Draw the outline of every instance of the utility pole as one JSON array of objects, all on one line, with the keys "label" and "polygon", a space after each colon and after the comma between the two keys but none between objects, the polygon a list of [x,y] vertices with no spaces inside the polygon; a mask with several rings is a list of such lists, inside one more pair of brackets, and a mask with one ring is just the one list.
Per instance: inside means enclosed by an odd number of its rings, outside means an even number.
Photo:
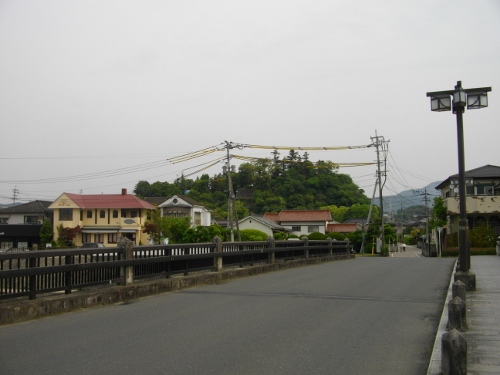
[{"label": "utility pole", "polygon": [[367,229],[366,231],[366,229],[369,225],[371,219],[373,204],[374,199],[377,188],[378,181],[375,182],[375,183],[371,201],[368,215],[366,224],[363,227],[363,229],[362,242],[360,251],[363,255],[364,253],[365,239]]},{"label": "utility pole", "polygon": [[428,199],[428,195],[426,188],[424,188],[424,191],[420,190],[413,190],[413,194],[416,195],[424,196],[425,207],[426,223],[426,245],[425,243],[426,249],[426,255],[430,257],[430,248],[429,227],[429,220]]},{"label": "utility pole", "polygon": [[401,202],[401,220],[400,218],[401,227],[400,229],[402,241],[403,245],[405,243],[404,228],[404,216],[403,205]]},{"label": "utility pole", "polygon": [[234,170],[230,164],[231,157],[228,150],[235,148],[241,148],[244,146],[237,144],[231,142],[225,141],[227,154],[226,163],[225,168],[223,168],[223,172],[225,170],[227,178],[228,186],[228,226],[230,230],[230,241],[234,243],[233,218],[233,211],[234,213],[234,219],[236,223],[236,229],[239,243],[241,240],[241,235],[240,235],[235,198],[231,176],[231,172]]},{"label": "utility pole", "polygon": [[12,191],[13,193],[13,203],[16,203],[17,196],[19,193],[19,191],[16,186]]},{"label": "utility pole", "polygon": [[[383,188],[385,184],[386,180],[386,156],[388,144],[389,141],[385,141],[384,136],[378,136],[375,130],[375,137],[371,137],[371,139],[376,148],[377,158],[377,177],[379,190],[380,210],[380,216],[381,222],[380,233],[381,243],[382,249],[385,244],[384,234],[383,199]],[[381,153],[383,158],[383,162],[381,159]],[[382,163],[383,165],[383,171],[382,168]]]}]

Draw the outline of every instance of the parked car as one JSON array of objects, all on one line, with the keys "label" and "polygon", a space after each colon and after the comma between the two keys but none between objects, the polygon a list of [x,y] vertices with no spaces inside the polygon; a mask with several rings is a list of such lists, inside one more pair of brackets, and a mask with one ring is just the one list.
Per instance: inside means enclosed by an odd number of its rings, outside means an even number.
[{"label": "parked car", "polygon": [[98,242],[84,242],[82,245],[83,248],[101,248],[105,247],[102,243]]}]

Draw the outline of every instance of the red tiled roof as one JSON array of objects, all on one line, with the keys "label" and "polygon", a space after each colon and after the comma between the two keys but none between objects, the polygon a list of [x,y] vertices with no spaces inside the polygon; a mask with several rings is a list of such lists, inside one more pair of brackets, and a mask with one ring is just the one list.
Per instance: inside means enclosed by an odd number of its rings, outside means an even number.
[{"label": "red tiled roof", "polygon": [[328,224],[326,230],[326,232],[347,233],[355,232],[357,229],[357,224],[353,223],[354,224]]},{"label": "red tiled roof", "polygon": [[328,210],[282,210],[278,215],[278,222],[299,222],[328,221],[332,220],[331,212]]},{"label": "red tiled roof", "polygon": [[81,208],[111,208],[130,209],[134,208],[147,209],[155,209],[155,206],[130,194],[109,194],[87,195],[65,193],[71,200]]},{"label": "red tiled roof", "polygon": [[278,222],[278,213],[264,213],[263,218],[276,223]]}]

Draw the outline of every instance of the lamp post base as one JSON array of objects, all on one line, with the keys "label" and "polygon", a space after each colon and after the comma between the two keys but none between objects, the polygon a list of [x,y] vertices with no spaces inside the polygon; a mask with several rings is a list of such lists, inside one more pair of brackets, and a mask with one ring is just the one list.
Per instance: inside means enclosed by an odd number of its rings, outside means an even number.
[{"label": "lamp post base", "polygon": [[460,280],[460,281],[464,283],[466,287],[466,291],[475,291],[476,289],[476,275],[472,272],[468,271],[462,272],[464,271],[456,271],[454,275],[454,280],[455,282]]}]

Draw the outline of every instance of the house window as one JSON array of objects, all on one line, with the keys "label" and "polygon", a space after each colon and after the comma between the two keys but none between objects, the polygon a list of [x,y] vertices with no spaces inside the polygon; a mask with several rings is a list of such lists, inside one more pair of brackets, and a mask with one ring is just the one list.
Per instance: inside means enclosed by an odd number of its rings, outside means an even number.
[{"label": "house window", "polygon": [[126,211],[122,210],[121,211],[121,218],[126,218]]},{"label": "house window", "polygon": [[92,212],[93,211],[89,210],[87,211],[87,215],[86,215],[88,219],[92,218]]},{"label": "house window", "polygon": [[292,231],[296,232],[300,232],[301,230],[301,226],[292,226]]},{"label": "house window", "polygon": [[491,216],[489,219],[489,227],[494,230],[496,235],[500,235],[500,218],[497,216]]},{"label": "house window", "polygon": [[82,242],[92,242],[91,234],[89,233],[82,233]]},{"label": "house window", "polygon": [[483,216],[479,216],[475,218],[474,222],[474,226],[475,228],[480,227],[486,227],[487,225],[487,219]]},{"label": "house window", "polygon": [[71,209],[59,209],[59,221],[72,221],[73,219],[73,209],[69,208]]},{"label": "house window", "polygon": [[201,213],[199,212],[195,212],[195,214],[194,221],[195,225],[201,225]]},{"label": "house window", "polygon": [[38,222],[38,216],[25,216],[24,219],[24,223],[27,224],[37,224]]},{"label": "house window", "polygon": [[477,186],[476,187],[476,194],[479,195],[494,195],[493,192],[494,191],[493,186],[485,185],[479,185]]},{"label": "house window", "polygon": [[176,217],[180,218],[188,216],[185,213],[181,211],[168,211],[167,213],[166,211],[166,216],[169,217]]},{"label": "house window", "polygon": [[105,212],[106,211],[102,210],[100,212],[100,218],[105,218]]},{"label": "house window", "polygon": [[319,226],[308,226],[308,233],[319,232]]},{"label": "house window", "polygon": [[474,186],[466,186],[466,195],[470,195],[470,196],[474,195]]},{"label": "house window", "polygon": [[137,217],[137,211],[131,211],[131,218],[133,218]]},{"label": "house window", "polygon": [[117,242],[118,234],[116,233],[108,233],[108,243],[117,243],[118,241]]},{"label": "house window", "polygon": [[118,211],[116,210],[114,210],[112,214],[113,216],[113,218],[118,218]]},{"label": "house window", "polygon": [[96,233],[95,236],[95,242],[99,242],[103,243],[104,241],[104,234],[100,233]]}]

